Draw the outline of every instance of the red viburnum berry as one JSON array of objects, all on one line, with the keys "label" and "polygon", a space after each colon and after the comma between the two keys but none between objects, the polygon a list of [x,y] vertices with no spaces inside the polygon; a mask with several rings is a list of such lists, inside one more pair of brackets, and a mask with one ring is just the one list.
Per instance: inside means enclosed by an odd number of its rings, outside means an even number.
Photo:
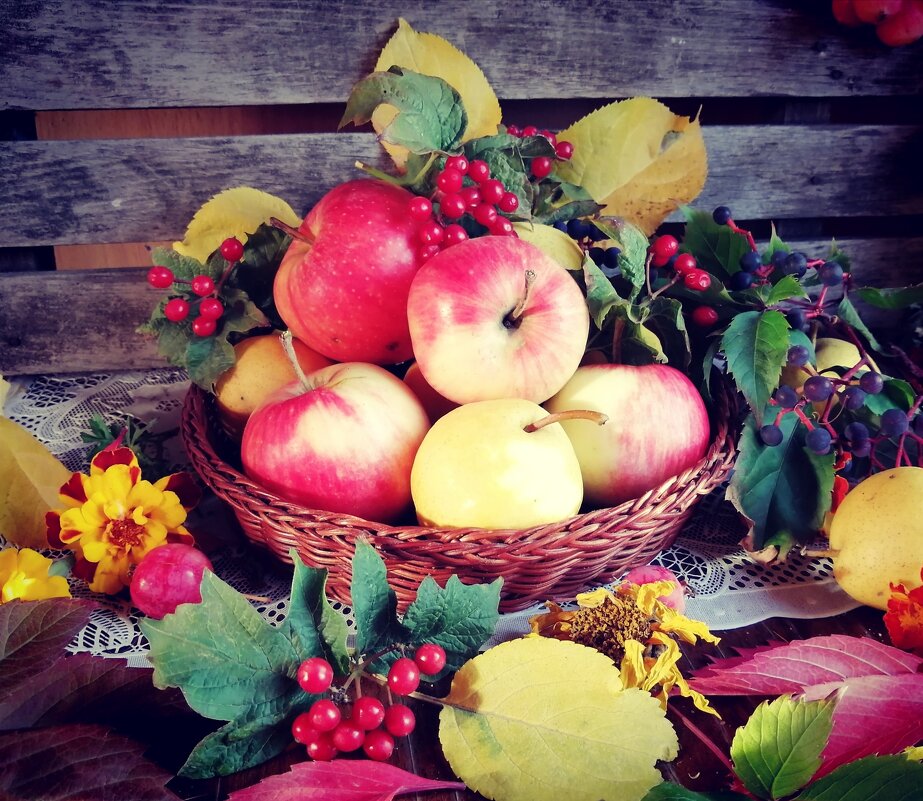
[{"label": "red viburnum berry", "polygon": [[652,265],[656,267],[662,267],[667,264],[670,258],[676,254],[679,248],[679,244],[675,237],[668,235],[663,235],[654,240],[650,248],[652,256]]},{"label": "red viburnum berry", "polygon": [[550,174],[553,168],[553,161],[550,157],[540,156],[533,159],[531,165],[531,169],[532,175],[539,179],[546,177]]},{"label": "red viburnum berry", "polygon": [[173,298],[166,303],[164,309],[164,314],[167,319],[172,322],[180,322],[188,316],[190,309],[189,303],[184,298]]},{"label": "red viburnum berry", "polygon": [[456,170],[463,175],[467,173],[469,166],[469,160],[463,155],[458,155],[454,156],[451,156],[446,159],[445,168]]},{"label": "red viburnum berry", "polygon": [[432,214],[432,204],[427,198],[420,196],[415,196],[409,202],[408,207],[409,213],[412,219],[422,221],[428,220]]},{"label": "red viburnum berry", "polygon": [[497,204],[497,207],[502,211],[506,213],[513,213],[518,209],[519,203],[518,196],[512,192],[505,192]]},{"label": "red viburnum berry", "polygon": [[174,280],[173,272],[167,267],[163,266],[154,266],[147,272],[147,282],[154,288],[162,289],[170,287]]},{"label": "red viburnum berry", "polygon": [[714,325],[718,320],[718,313],[712,306],[699,306],[693,310],[691,316],[694,323],[700,327],[704,328],[708,328]]},{"label": "red viburnum berry", "polygon": [[468,177],[480,184],[490,178],[490,169],[488,164],[482,160],[474,160],[469,163]]},{"label": "red viburnum berry", "polygon": [[566,161],[572,158],[574,150],[573,144],[567,141],[558,141],[555,146],[555,150],[557,158]]},{"label": "red viburnum berry", "polygon": [[219,249],[222,257],[227,261],[233,263],[239,261],[243,254],[243,244],[235,237],[229,237],[222,242]]}]

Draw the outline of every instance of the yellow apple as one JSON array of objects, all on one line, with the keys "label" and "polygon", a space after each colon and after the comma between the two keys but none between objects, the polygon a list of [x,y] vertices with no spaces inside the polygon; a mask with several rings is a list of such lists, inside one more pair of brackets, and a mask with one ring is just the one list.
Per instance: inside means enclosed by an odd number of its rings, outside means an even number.
[{"label": "yellow apple", "polygon": [[[280,335],[276,333],[247,338],[234,346],[236,362],[234,366],[220,377],[215,387],[219,417],[227,433],[237,439],[241,438],[245,424],[251,413],[278,389],[297,379],[293,368],[282,346]],[[313,350],[295,338],[293,344],[297,358],[303,370],[307,373],[331,365],[331,361]]]},{"label": "yellow apple", "polygon": [[923,467],[899,467],[871,475],[848,493],[832,517],[829,532],[830,553],[833,559],[835,578],[844,591],[861,603],[885,610],[890,593],[889,583],[903,584],[908,591],[921,585],[921,570],[923,566]]},{"label": "yellow apple", "polygon": [[418,450],[411,474],[411,490],[419,522],[423,525],[442,527],[473,527],[491,529],[519,529],[555,522],[577,514],[582,503],[583,489],[580,467],[570,441],[558,422],[528,433],[524,428],[549,416],[538,404],[522,399],[499,399],[469,403],[450,411],[433,425]]}]

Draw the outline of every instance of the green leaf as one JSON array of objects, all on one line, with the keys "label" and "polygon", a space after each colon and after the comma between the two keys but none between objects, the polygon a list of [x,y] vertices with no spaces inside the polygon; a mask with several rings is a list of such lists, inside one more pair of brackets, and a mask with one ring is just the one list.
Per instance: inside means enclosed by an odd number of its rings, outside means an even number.
[{"label": "green leaf", "polygon": [[789,345],[789,325],[784,315],[777,311],[771,310],[766,312],[754,311],[740,313],[734,317],[722,337],[722,348],[727,358],[729,370],[758,420],[762,420],[762,413],[773,391],[778,387],[782,368],[785,364]]},{"label": "green leaf", "polygon": [[614,356],[620,364],[640,366],[658,363],[664,363],[668,360],[660,347],[659,342],[655,343],[649,336],[650,332],[642,324],[626,321],[618,340],[614,345]]},{"label": "green leaf", "polygon": [[638,288],[644,285],[646,273],[645,269],[649,240],[639,228],[628,221],[613,217],[604,217],[592,222],[611,239],[615,241],[620,249],[618,264],[621,273],[634,287]]},{"label": "green leaf", "polygon": [[777,447],[766,446],[759,437],[755,416],[749,416],[740,437],[738,459],[726,496],[751,523],[750,550],[760,550],[768,544],[779,544],[782,550],[793,541],[808,542],[814,538],[830,506],[834,475],[834,454],[817,455],[804,446],[805,429],[793,412],[783,416],[779,424],[784,439]]},{"label": "green leaf", "polygon": [[866,340],[873,349],[880,352],[882,348],[880,344],[861,318],[858,311],[846,295],[844,296],[837,307],[837,314],[841,319],[859,332]]},{"label": "green leaf", "polygon": [[234,350],[227,340],[219,336],[190,338],[185,349],[185,364],[192,382],[205,389],[210,391],[221,374],[231,368],[235,362]]},{"label": "green leaf", "polygon": [[656,786],[649,791],[642,801],[747,801],[747,796],[732,792],[701,793],[690,790],[671,782],[665,782]]},{"label": "green leaf", "polygon": [[650,315],[644,320],[644,325],[656,335],[660,342],[662,350],[669,364],[684,372],[688,369],[691,358],[691,345],[682,309],[682,304],[677,300],[661,296],[655,299],[650,305]]},{"label": "green leaf", "polygon": [[777,799],[790,795],[808,783],[821,764],[821,755],[831,731],[835,702],[831,700],[807,702],[794,700],[789,696],[783,696],[773,701],[760,704],[743,727],[737,730],[732,742],[730,752],[736,773],[748,790],[760,798]]},{"label": "green leaf", "polygon": [[446,583],[445,588],[440,587],[432,577],[426,576],[419,586],[415,600],[408,608],[402,622],[408,631],[406,642],[412,649],[428,642],[443,646],[447,656],[446,669],[437,678],[456,670],[477,653],[481,646],[492,636],[499,617],[498,608],[502,578],[488,584],[465,585],[453,574]]},{"label": "green leaf", "polygon": [[332,665],[337,676],[343,676],[349,673],[349,656],[346,645],[348,634],[348,627],[344,616],[333,608],[326,597],[325,590],[328,571],[306,566],[293,550],[294,574],[288,615],[280,629],[291,641],[299,658],[303,660],[315,656],[322,656]]},{"label": "green leaf", "polygon": [[263,718],[239,720],[229,723],[203,738],[194,748],[179,771],[179,775],[194,779],[205,779],[217,776],[226,776],[260,764],[283,752],[293,742],[289,726],[281,726],[273,716]]},{"label": "green leaf", "polygon": [[207,570],[201,583],[202,603],[180,605],[175,613],[160,620],[144,619],[140,625],[151,646],[150,659],[154,667],[153,681],[158,688],[179,687],[191,708],[206,717],[229,721],[239,718],[271,717],[281,721],[304,694],[294,678],[301,660],[291,640],[280,630],[269,625],[243,596]]},{"label": "green leaf", "polygon": [[355,85],[348,99],[346,109],[339,125],[340,129],[348,123],[359,125],[369,122],[375,109],[383,103],[395,107],[398,112],[395,118],[381,133],[381,138],[419,154],[435,151],[452,151],[459,146],[467,126],[467,116],[457,91],[441,78],[421,74],[395,66],[384,72],[374,72]]},{"label": "green leaf", "polygon": [[893,379],[889,378],[885,380],[883,391],[877,394],[868,394],[865,399],[865,406],[871,413],[879,416],[889,409],[898,408],[908,412],[915,400],[916,394],[909,383],[901,379]]},{"label": "green leaf", "polygon": [[620,296],[610,281],[590,257],[586,255],[583,261],[583,271],[586,290],[586,296],[589,312],[597,327],[601,330],[605,327],[610,314],[614,310],[621,310],[624,314],[630,305],[629,301]]},{"label": "green leaf", "polygon": [[786,253],[790,253],[791,249],[778,235],[774,223],[771,223],[771,234],[769,242],[766,249],[762,253],[762,260],[763,264],[769,263],[774,253],[781,250]]},{"label": "green leaf", "polygon": [[[181,255],[170,248],[158,247],[152,250],[151,257],[154,264],[168,267],[173,273],[175,278],[187,282],[199,275],[206,275],[216,281],[220,278],[224,267],[218,267],[212,262],[204,264],[196,259]],[[171,288],[174,292],[181,287],[175,282]]]},{"label": "green leaf", "polygon": [[831,240],[829,249],[826,261],[830,262],[830,261],[838,263],[843,269],[845,272],[849,272],[851,268],[851,262],[850,258],[846,252],[840,249],[835,240]]},{"label": "green leaf", "polygon": [[798,796],[796,801],[923,801],[923,764],[898,755],[886,756],[871,756],[843,765],[814,783]]},{"label": "green leaf", "polygon": [[880,289],[872,287],[859,287],[855,291],[862,301],[879,308],[892,310],[905,308],[916,303],[923,303],[923,284],[918,284],[909,287]]},{"label": "green leaf", "polygon": [[739,262],[742,255],[751,249],[745,236],[734,232],[726,225],[717,225],[709,213],[702,211],[696,211],[684,206],[682,210],[686,220],[686,224],[682,250],[692,253],[698,262],[699,267],[726,279],[740,270]]},{"label": "green leaf", "polygon": [[240,264],[234,269],[228,282],[230,286],[242,290],[274,327],[281,329],[286,327],[276,311],[272,293],[273,283],[281,261],[291,242],[291,237],[269,224],[262,224],[248,238],[244,246],[244,253]]},{"label": "green leaf", "polygon": [[772,285],[766,300],[766,305],[771,306],[791,298],[800,298],[807,297],[807,294],[797,279],[792,275],[785,275],[776,283]]},{"label": "green leaf", "polygon": [[562,220],[568,220],[580,217],[588,217],[599,212],[602,208],[583,187],[560,180],[554,174],[539,183],[537,194],[533,202],[533,220],[538,223],[549,224]]},{"label": "green leaf", "polygon": [[[356,624],[356,653],[358,657],[369,656],[406,640],[409,631],[397,620],[397,596],[388,584],[385,564],[381,557],[367,541],[358,539],[352,563],[351,598]],[[374,671],[379,670],[384,663],[379,659],[370,667]]]}]

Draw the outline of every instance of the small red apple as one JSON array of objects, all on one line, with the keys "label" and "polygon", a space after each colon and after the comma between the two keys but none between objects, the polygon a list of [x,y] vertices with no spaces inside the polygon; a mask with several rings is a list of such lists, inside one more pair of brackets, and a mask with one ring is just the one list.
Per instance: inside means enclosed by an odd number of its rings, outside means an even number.
[{"label": "small red apple", "polygon": [[583,355],[589,327],[589,314],[582,291],[565,269],[535,246],[511,237],[486,236],[456,244],[429,259],[415,276],[410,290],[407,311],[415,356],[425,379],[441,395],[459,404],[491,399],[520,398],[540,403],[558,391],[575,371]]},{"label": "small red apple", "polygon": [[880,41],[891,47],[898,47],[914,43],[923,36],[923,0],[906,0],[903,6],[895,13],[879,23],[876,28],[876,32]]},{"label": "small red apple", "polygon": [[598,506],[612,506],[637,497],[692,466],[706,453],[710,440],[710,425],[704,402],[693,384],[682,372],[666,365],[633,366],[617,364],[598,364],[580,367],[560,392],[543,405],[551,412],[579,409],[595,410],[608,415],[609,419],[603,426],[586,426],[580,421],[565,421],[561,423],[570,438],[581,465],[586,500]]},{"label": "small red apple", "polygon": [[359,179],[336,186],[315,205],[298,229],[302,238],[294,238],[279,267],[273,289],[275,308],[295,337],[332,360],[394,364],[413,357],[406,315],[407,297],[412,280],[421,263],[417,230],[420,224],[407,212],[413,195],[405,189],[377,180]]},{"label": "small red apple", "polygon": [[401,380],[381,367],[363,363],[344,363],[323,368],[278,391],[249,416],[240,448],[245,474],[279,496],[311,508],[348,514],[380,522],[393,522],[411,505],[410,474],[415,454],[429,427],[428,416],[414,394]]}]

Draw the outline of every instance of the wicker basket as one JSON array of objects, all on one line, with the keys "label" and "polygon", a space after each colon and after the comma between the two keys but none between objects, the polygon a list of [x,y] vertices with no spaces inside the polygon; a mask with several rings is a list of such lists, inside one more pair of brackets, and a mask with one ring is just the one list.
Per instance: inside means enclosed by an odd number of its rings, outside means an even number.
[{"label": "wicker basket", "polygon": [[293,547],[305,563],[329,570],[328,588],[335,598],[349,604],[350,561],[357,538],[366,537],[385,559],[391,584],[402,608],[412,601],[417,585],[429,574],[442,585],[452,573],[468,583],[504,578],[500,610],[508,612],[548,599],[572,596],[592,584],[611,580],[632,567],[645,564],[671,544],[691,514],[694,503],[723,482],[735,457],[736,414],[730,393],[723,395],[713,428],[717,433],[705,457],[695,466],[636,499],[611,508],[593,510],[553,524],[522,530],[438,529],[412,525],[390,526],[355,517],[306,508],[282,499],[253,482],[231,463],[237,456],[220,430],[212,396],[193,385],[186,397],[182,415],[182,435],[191,463],[211,490],[230,505],[248,538],[270,549],[280,559],[290,562],[289,551]]}]

